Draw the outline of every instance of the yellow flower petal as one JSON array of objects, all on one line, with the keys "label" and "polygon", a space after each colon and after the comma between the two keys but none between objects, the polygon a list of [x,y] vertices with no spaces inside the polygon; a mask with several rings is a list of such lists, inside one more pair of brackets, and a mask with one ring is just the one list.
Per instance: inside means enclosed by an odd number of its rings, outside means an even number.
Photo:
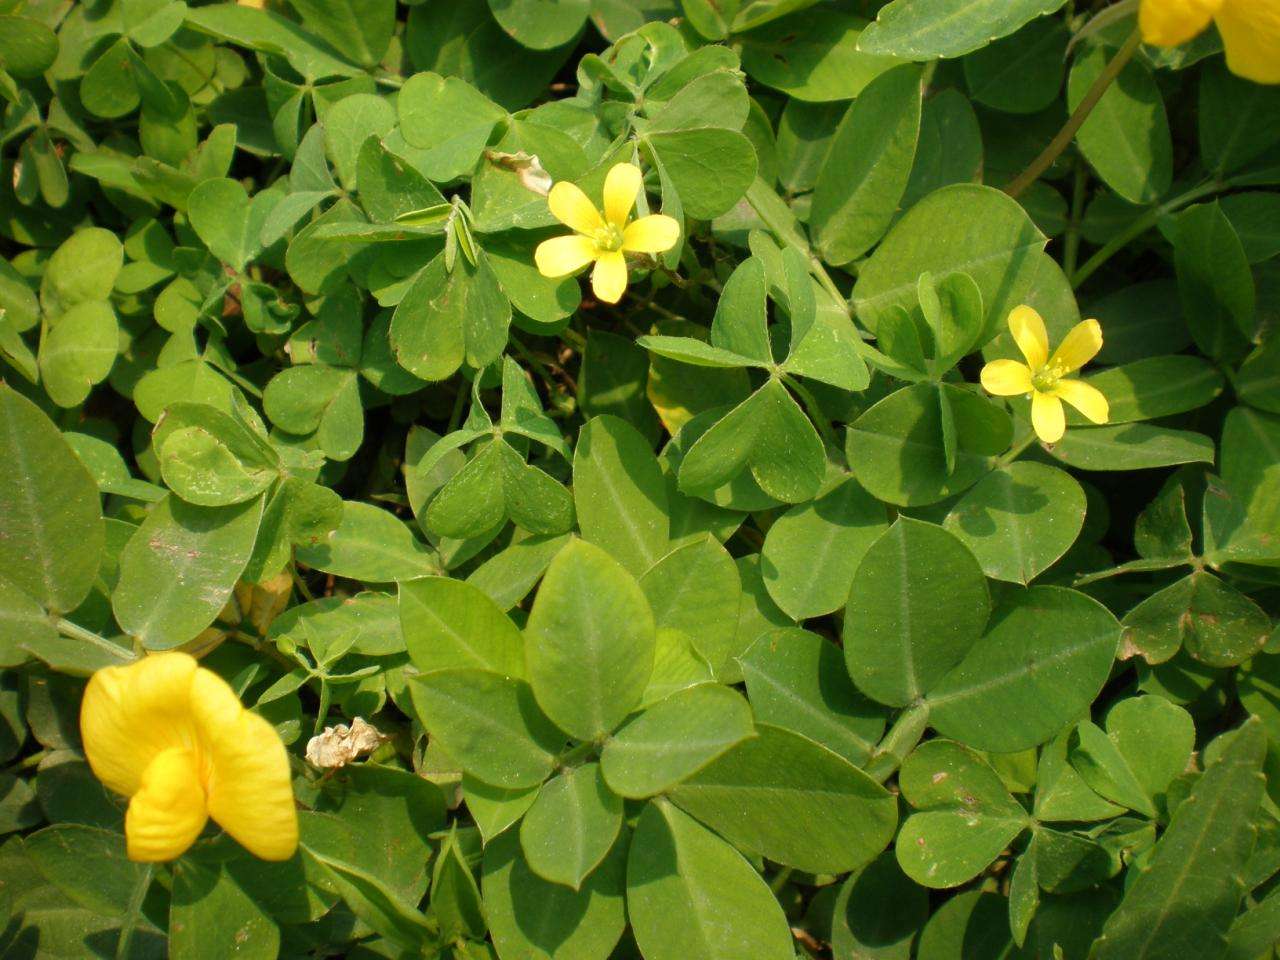
[{"label": "yellow flower petal", "polygon": [[1035,371],[1045,364],[1048,357],[1048,337],[1044,322],[1039,313],[1029,306],[1021,305],[1014,308],[1009,314],[1008,321],[1009,328],[1014,340],[1030,368]]},{"label": "yellow flower petal", "polygon": [[196,748],[196,734],[189,713],[189,691],[198,663],[185,653],[166,653],[146,657],[128,666],[101,668],[90,679],[82,701],[80,725],[86,756],[95,775],[111,790],[130,797],[140,788],[144,773],[159,753],[171,747]]},{"label": "yellow flower petal", "polygon": [[1050,444],[1058,442],[1065,432],[1065,415],[1061,401],[1057,397],[1037,391],[1033,393],[1031,414],[1033,427],[1040,440]]},{"label": "yellow flower petal", "polygon": [[210,817],[254,855],[267,860],[286,860],[296,851],[298,836],[297,820],[287,755],[276,731],[264,718],[244,709],[236,695],[222,679],[208,670],[199,670],[192,683],[191,707],[212,768],[209,781],[208,806]]},{"label": "yellow flower petal", "polygon": [[1069,331],[1050,359],[1050,366],[1058,376],[1078,369],[1093,359],[1102,347],[1102,337],[1100,325],[1097,320],[1089,319],[1078,324]]},{"label": "yellow flower petal", "polygon": [[[1139,24],[1143,41],[1148,44],[1160,46],[1174,46],[1187,42],[1207,28],[1211,18],[1223,4],[1223,0],[1141,0],[1139,11]],[[1257,0],[1245,0],[1246,4]]]},{"label": "yellow flower petal", "polygon": [[575,234],[549,239],[539,244],[535,251],[535,262],[540,273],[543,277],[556,278],[566,276],[576,271],[596,258],[598,252],[594,241],[582,235]]},{"label": "yellow flower petal", "polygon": [[1217,13],[1216,22],[1223,39],[1228,69],[1240,76],[1261,84],[1280,84],[1280,0],[1227,0]]},{"label": "yellow flower petal", "polygon": [[162,750],[144,770],[139,788],[130,801],[125,820],[128,858],[140,862],[162,862],[176,859],[188,849],[203,829],[208,817],[198,758],[192,750],[175,747]]},{"label": "yellow flower petal", "polygon": [[607,221],[620,230],[624,227],[632,211],[643,183],[643,176],[639,168],[629,163],[618,163],[611,168],[607,175],[603,189],[604,216]]},{"label": "yellow flower petal", "polygon": [[1053,394],[1076,409],[1095,424],[1103,424],[1109,420],[1109,404],[1104,394],[1095,387],[1081,380],[1061,380],[1054,385]]},{"label": "yellow flower petal", "polygon": [[626,289],[628,277],[624,255],[619,251],[601,253],[593,270],[591,279],[593,292],[598,299],[607,303],[618,303]]},{"label": "yellow flower petal", "polygon": [[675,245],[679,237],[680,230],[678,222],[674,218],[661,214],[655,214],[639,218],[626,227],[623,234],[623,251],[656,254],[670,249]]},{"label": "yellow flower petal", "polygon": [[983,367],[980,377],[982,385],[987,392],[997,396],[1016,396],[1032,392],[1031,370],[1025,365],[1012,359],[999,359],[988,363]]},{"label": "yellow flower petal", "polygon": [[553,185],[548,195],[548,203],[551,213],[562,223],[581,234],[593,234],[605,225],[593,203],[577,185],[567,181],[560,181]]}]

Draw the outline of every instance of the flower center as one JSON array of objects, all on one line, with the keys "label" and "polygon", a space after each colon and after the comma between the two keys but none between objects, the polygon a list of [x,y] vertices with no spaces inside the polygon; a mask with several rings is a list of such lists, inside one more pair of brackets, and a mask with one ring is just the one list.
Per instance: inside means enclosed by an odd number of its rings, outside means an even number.
[{"label": "flower center", "polygon": [[1066,371],[1059,365],[1046,365],[1034,372],[1031,379],[1033,388],[1038,392],[1044,393],[1052,391]]},{"label": "flower center", "polygon": [[614,252],[620,250],[623,244],[623,233],[618,227],[610,223],[606,224],[597,230],[592,238],[597,248],[602,252]]}]

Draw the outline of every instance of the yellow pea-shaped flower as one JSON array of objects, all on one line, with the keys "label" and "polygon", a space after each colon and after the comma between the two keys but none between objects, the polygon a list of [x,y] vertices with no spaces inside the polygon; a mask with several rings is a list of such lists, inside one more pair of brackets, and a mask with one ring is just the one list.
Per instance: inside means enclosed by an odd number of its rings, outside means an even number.
[{"label": "yellow pea-shaped flower", "polygon": [[1065,433],[1064,400],[1096,424],[1106,423],[1109,417],[1109,405],[1104,395],[1096,388],[1080,380],[1066,377],[1092,359],[1102,348],[1101,328],[1096,320],[1085,320],[1074,327],[1051,356],[1046,328],[1041,316],[1030,306],[1022,305],[1013,309],[1008,318],[1010,333],[1027,363],[1009,359],[994,360],[983,367],[980,377],[982,385],[989,393],[999,396],[1030,395],[1032,424],[1037,436],[1046,443],[1057,443]]},{"label": "yellow pea-shaped flower", "polygon": [[608,171],[603,190],[603,214],[579,187],[568,181],[555,182],[548,194],[550,213],[576,233],[543,241],[535,250],[535,262],[541,275],[551,278],[566,276],[593,262],[592,289],[598,299],[611,304],[620,301],[628,282],[625,253],[661,253],[673,247],[679,238],[679,225],[674,218],[660,214],[647,215],[631,221],[630,216],[642,187],[643,176],[639,168],[629,163],[618,163]]},{"label": "yellow pea-shaped flower", "polygon": [[274,728],[264,718],[245,709],[226,682],[185,653],[172,652],[149,656],[126,666],[101,668],[90,680],[81,705],[80,726],[86,756],[95,775],[110,789],[130,798],[125,823],[128,856],[134,861],[157,862],[175,859],[191,846],[210,817],[255,856],[268,860],[286,860],[294,854],[299,838],[287,753]]},{"label": "yellow pea-shaped flower", "polygon": [[1176,46],[1191,40],[1214,22],[1222,38],[1228,68],[1237,75],[1256,82],[1270,84],[1280,83],[1280,0],[1140,0],[1139,25],[1144,43],[1159,46]]}]

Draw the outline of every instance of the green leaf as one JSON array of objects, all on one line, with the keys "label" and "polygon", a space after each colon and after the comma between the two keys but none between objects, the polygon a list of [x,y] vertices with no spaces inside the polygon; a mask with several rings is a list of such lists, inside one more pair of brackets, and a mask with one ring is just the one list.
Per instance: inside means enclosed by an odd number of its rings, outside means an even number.
[{"label": "green leaf", "polygon": [[7,466],[0,474],[0,568],[11,582],[54,612],[65,613],[75,609],[88,594],[97,575],[103,551],[104,533],[98,490],[92,478],[48,418],[36,406],[9,387],[0,385],[0,460]]},{"label": "green leaf", "polygon": [[1086,500],[1084,490],[1074,478],[1057,468],[1029,461],[1017,461],[987,475],[952,507],[943,525],[970,548],[987,577],[1026,585],[1055,563],[1074,544],[1085,522]]},{"label": "green leaf", "polygon": [[643,135],[643,141],[678,193],[686,215],[698,219],[710,219],[729,211],[743,196],[755,177],[757,161],[754,147],[743,134],[722,128],[704,127],[674,131],[659,131]]},{"label": "green leaf", "polygon": [[506,116],[506,112],[459,76],[444,77],[430,72],[415,74],[406,81],[397,99],[401,129],[406,142],[424,152],[416,163],[428,177],[438,182],[445,182],[470,172],[480,158],[495,124]]},{"label": "green leaf", "polygon": [[193,190],[188,200],[188,214],[193,228],[213,254],[237,272],[243,271],[247,263],[255,257],[261,247],[260,236],[271,203],[260,194],[251,201],[244,187],[239,181],[226,178],[205,180]]},{"label": "green leaf", "polygon": [[681,491],[705,498],[747,470],[765,493],[783,502],[796,503],[808,500],[816,493],[825,474],[825,454],[817,431],[796,402],[778,379],[771,377],[766,384],[733,409],[697,439],[685,454],[679,469],[679,487]]},{"label": "green leaf", "polygon": [[531,787],[541,783],[554,768],[558,751],[564,746],[565,737],[540,711],[529,686],[523,681],[479,670],[443,670],[410,678],[409,685],[415,711],[427,729],[467,773],[494,787],[511,788]]},{"label": "green leaf", "polygon": [[544,785],[520,824],[520,841],[525,860],[532,872],[549,881],[581,891],[582,882],[600,865],[613,846],[623,823],[623,800],[607,788],[599,764],[591,763],[567,769]]},{"label": "green leaf", "polygon": [[819,635],[792,627],[764,633],[739,659],[754,713],[759,722],[796,732],[832,750],[856,766],[865,765],[884,729],[884,713],[861,694],[850,681],[840,649]]},{"label": "green leaf", "polygon": [[399,620],[407,649],[416,666],[424,673],[445,669],[479,669],[518,678],[524,675],[524,644],[518,628],[482,590],[466,582],[445,577],[427,577],[400,583],[398,590]]},{"label": "green leaf", "polygon": [[546,50],[559,47],[573,40],[582,29],[590,8],[589,0],[489,0],[489,7],[499,25],[521,45],[536,50]]},{"label": "green leaf", "polygon": [[429,548],[416,539],[408,526],[384,509],[357,500],[344,503],[340,525],[327,537],[312,544],[299,545],[296,554],[297,562],[336,575],[369,582],[393,582],[440,574],[440,567]]},{"label": "green leaf", "polygon": [[329,869],[330,880],[354,914],[376,932],[403,949],[424,953],[435,944],[435,931],[423,915],[402,900],[378,877],[358,867],[331,857],[308,846],[304,846],[305,853]]},{"label": "green leaf", "polygon": [[124,836],[118,832],[76,823],[57,823],[24,838],[23,848],[43,876],[76,903],[100,915],[119,918],[126,914],[136,889],[147,873],[147,867],[127,859]]},{"label": "green leaf", "polygon": [[605,859],[584,882],[580,890],[544,880],[532,872],[523,856],[519,835],[509,830],[486,845],[484,852],[482,883],[485,912],[493,942],[500,956],[530,960],[607,960],[627,926],[624,893],[627,862],[625,837],[618,841]]},{"label": "green leaf", "polygon": [[[996,466],[996,457],[1008,448],[1013,425],[1002,409],[979,395],[948,384],[918,384],[898,390],[878,402],[849,425],[846,440],[846,454],[856,479],[874,496],[893,505],[912,506],[931,504],[967,489]],[[948,425],[952,433],[954,454],[948,456]]]},{"label": "green leaf", "polygon": [[758,736],[744,741],[670,791],[671,798],[683,809],[741,848],[811,873],[836,873],[866,865],[890,843],[897,824],[896,799],[849,761],[806,738],[780,728],[757,725]]},{"label": "green leaf", "polygon": [[263,393],[263,408],[272,423],[286,431],[300,436],[314,434],[317,445],[332,460],[348,460],[356,453],[363,439],[364,427],[364,411],[361,405],[358,378],[354,370],[333,367],[320,363],[305,363],[285,369],[272,378]]},{"label": "green leaf", "polygon": [[185,501],[202,506],[224,506],[249,500],[261,493],[280,476],[280,459],[263,438],[256,434],[239,419],[212,406],[179,402],[166,408],[153,431],[152,438],[165,484]]},{"label": "green leaf", "polygon": [[0,638],[0,667],[16,667],[57,642],[58,638],[57,632],[45,611],[37,601],[4,578],[0,576]]},{"label": "green leaf", "polygon": [[59,46],[57,37],[47,25],[32,17],[12,15],[0,16],[0,65],[15,77],[22,78],[37,77],[51,66],[58,54]]},{"label": "green leaf", "polygon": [[41,341],[37,359],[43,384],[51,399],[61,407],[76,407],[86,400],[93,386],[105,379],[114,365],[119,347],[120,334],[115,313],[110,304],[103,301],[84,301],[71,306],[48,327]]},{"label": "green leaf", "polygon": [[422,380],[435,381],[450,377],[464,362],[479,370],[498,358],[507,342],[507,331],[511,318],[511,307],[486,259],[481,255],[474,266],[465,256],[456,261],[452,270],[447,267],[445,254],[441,253],[424,268],[397,307],[391,322],[390,335],[393,353],[399,364]]},{"label": "green leaf", "polygon": [[1180,297],[1187,326],[1197,346],[1210,358],[1234,360],[1244,356],[1255,333],[1257,302],[1255,283],[1240,239],[1217,202],[1194,205],[1181,212],[1173,222],[1172,236]]},{"label": "green leaf", "polygon": [[1253,816],[1262,797],[1264,778],[1260,775],[1267,739],[1262,723],[1252,719],[1230,735],[1229,743],[1192,789],[1190,797],[1177,807],[1145,870],[1135,877],[1119,907],[1110,917],[1092,953],[1099,960],[1146,960],[1170,955],[1188,944],[1224,937],[1234,918],[1245,890],[1240,876],[1256,842]]},{"label": "green leaf", "polygon": [[300,15],[305,26],[353,62],[366,67],[375,67],[385,54],[396,27],[396,9],[393,0],[296,0],[293,5]]},{"label": "green leaf", "polygon": [[1073,428],[1068,430],[1060,442],[1046,449],[1055,457],[1069,466],[1085,470],[1136,470],[1170,466],[1186,463],[1212,463],[1214,459],[1214,445],[1212,440],[1203,434],[1143,423],[1121,425]]},{"label": "green leaf", "polygon": [[[1158,86],[1149,70],[1139,60],[1130,60],[1106,90],[1076,134],[1076,142],[1085,157],[1104,182],[1124,199],[1133,204],[1151,203],[1169,191],[1172,177],[1173,149],[1168,120]],[[1068,84],[1068,108],[1075,110],[1115,53],[1103,46],[1094,46],[1078,57],[1071,69]]]},{"label": "green leaf", "polygon": [[483,840],[487,844],[520,819],[537,798],[540,785],[521,788],[504,788],[491,786],[464,772],[461,785],[463,798]]},{"label": "green leaf", "polygon": [[957,57],[983,47],[992,41],[1011,34],[1036,17],[1051,13],[1063,5],[1064,0],[894,0],[879,10],[876,21],[867,27],[859,43],[859,49],[874,54],[891,55],[914,60],[929,60],[939,57]]},{"label": "green leaf", "polygon": [[97,227],[90,227],[76,231],[54,251],[44,269],[40,287],[40,302],[47,314],[55,316],[80,303],[105,301],[109,299],[122,266],[124,251],[120,240],[110,231]]},{"label": "green leaf", "polygon": [[660,799],[647,804],[637,824],[627,864],[627,910],[637,943],[647,960],[777,960],[792,960],[795,953],[786,917],[768,886],[739,852],[670,803]]},{"label": "green leaf", "polygon": [[710,536],[703,536],[673,550],[650,568],[640,579],[640,585],[650,606],[657,628],[680,631],[689,639],[693,648],[715,672],[721,670],[734,649],[735,627],[742,596],[741,581],[733,559],[721,544]]},{"label": "green leaf", "polygon": [[1205,64],[1200,74],[1198,114],[1200,150],[1203,164],[1215,174],[1222,175],[1240,169],[1273,147],[1280,138],[1275,119],[1280,116],[1280,94],[1272,87],[1253,82],[1233,74],[1220,61]]},{"label": "green leaf", "polygon": [[[1088,382],[1103,392],[1109,403],[1108,423],[1117,424],[1168,416],[1205,406],[1221,394],[1224,383],[1222,374],[1202,358],[1186,355],[1147,358],[1112,368],[1087,378]],[[1082,425],[1090,422],[1072,409],[1068,416],[1068,424]]]},{"label": "green leaf", "polygon": [[1032,821],[1010,794],[996,773],[980,755],[950,740],[932,740],[918,747],[904,762],[898,777],[903,797],[916,810],[904,821],[895,849],[900,866],[911,879],[929,888],[947,888],[962,884],[982,872]]},{"label": "green leaf", "polygon": [[859,272],[852,299],[860,321],[874,332],[881,317],[894,306],[910,309],[916,302],[918,276],[927,271],[940,278],[955,272],[967,273],[978,286],[987,313],[980,344],[1002,329],[1010,309],[1022,303],[1035,303],[1033,294],[1045,265],[1045,238],[1018,203],[994,188],[972,184],[954,184],[935,191],[911,208],[894,226]]},{"label": "green leaf", "polygon": [[908,182],[920,129],[921,75],[918,67],[906,65],[887,71],[871,81],[854,102],[837,129],[815,187],[809,221],[822,257],[830,263],[842,265],[864,254],[881,238],[893,219]]},{"label": "green leaf", "polygon": [[1037,112],[1047,107],[1058,97],[1061,87],[1070,32],[1058,18],[1043,18],[1032,21],[1017,31],[978,50],[963,60],[966,84],[971,96],[980,103],[1008,113],[1028,114]]},{"label": "green leaf", "polygon": [[738,743],[755,735],[751,708],[738,693],[725,686],[703,683],[681,690],[654,704],[625,725],[606,743],[601,755],[601,770],[610,790],[624,797],[641,798],[662,793],[694,774]]},{"label": "green leaf", "polygon": [[175,865],[172,900],[169,916],[169,947],[176,955],[204,960],[233,954],[263,960],[277,956],[280,946],[280,931],[277,925],[250,896],[245,893],[225,869],[210,869],[187,858]]},{"label": "green leaf", "polygon": [[445,941],[453,941],[465,935],[477,939],[485,936],[487,929],[484,918],[480,891],[459,843],[455,827],[443,845],[433,871],[430,902],[431,910],[441,927],[440,938]]},{"label": "green leaf", "polygon": [[112,609],[121,628],[149,650],[166,650],[186,644],[211,624],[226,603],[252,551],[263,509],[262,498],[224,507],[201,507],[169,496],[154,505],[121,552],[119,580],[112,593]]},{"label": "green leaf", "polygon": [[845,604],[859,564],[871,543],[887,529],[885,507],[865,491],[854,479],[849,478],[811,502],[794,506],[776,520],[769,529],[761,552],[764,580],[771,596],[781,609],[794,619],[801,620],[831,613]]},{"label": "green leaf", "polygon": [[1088,708],[1104,685],[1117,651],[1120,626],[1106,608],[1086,595],[1060,587],[1036,586],[1023,591],[1011,591],[992,615],[988,631],[965,658],[930,690],[926,699],[931,725],[941,733],[976,749],[1002,753],[1019,751],[1045,742]]},{"label": "green leaf", "polygon": [[295,22],[273,11],[224,3],[190,9],[185,22],[194,29],[265,53],[281,56],[305,77],[311,80],[335,76],[353,76],[360,72],[359,68],[334,55],[328,45],[320,42],[310,33]]},{"label": "green leaf", "polygon": [[604,549],[635,576],[640,576],[667,552],[669,545],[666,486],[658,463],[647,440],[630,423],[613,416],[597,416],[588,421],[579,434],[573,460],[573,493],[579,527],[585,540]]},{"label": "green leaf", "polygon": [[[931,690],[974,647],[988,621],[991,605],[985,577],[976,559],[959,539],[937,526],[901,516],[893,525],[867,549],[854,577],[843,625],[846,667],[858,688],[873,699],[891,706],[905,706]],[[937,603],[937,591],[945,588],[948,599],[946,605]]]},{"label": "green leaf", "polygon": [[589,740],[610,732],[639,702],[652,668],[655,648],[653,616],[637,582],[624,568],[599,548],[577,540],[560,551],[550,565],[531,610],[525,633],[528,674],[538,702],[554,722],[578,739]]},{"label": "green leaf", "polygon": [[1237,666],[1261,650],[1271,632],[1271,619],[1254,601],[1208,571],[1198,570],[1146,597],[1124,616],[1123,651],[1127,656],[1140,655],[1149,663],[1162,663],[1183,648],[1193,658],[1212,667]]},{"label": "green leaf", "polygon": [[741,36],[743,69],[754,79],[801,101],[822,102],[854,99],[874,78],[900,62],[892,58],[875,55],[859,50],[859,39],[866,20],[835,8],[820,5],[808,10],[772,21]]},{"label": "green leaf", "polygon": [[837,956],[873,960],[910,960],[913,940],[929,916],[928,894],[920,886],[909,880],[898,865],[892,853],[886,852],[843,882],[835,901],[831,936],[833,953]]}]

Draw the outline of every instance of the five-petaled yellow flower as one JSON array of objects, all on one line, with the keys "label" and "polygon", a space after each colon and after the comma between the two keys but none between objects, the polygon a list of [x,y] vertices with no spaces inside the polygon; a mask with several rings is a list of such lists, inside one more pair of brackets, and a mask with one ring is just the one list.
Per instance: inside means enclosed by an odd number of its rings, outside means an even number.
[{"label": "five-petaled yellow flower", "polygon": [[298,828],[287,755],[277,732],[264,718],[245,709],[226,681],[183,652],[150,655],[129,665],[101,669],[91,677],[82,702],[80,724],[86,756],[95,774],[109,788],[130,798],[125,823],[128,857],[134,861],[155,862],[176,859],[192,845],[210,817],[249,851],[265,860],[286,860],[297,848]]},{"label": "five-petaled yellow flower", "polygon": [[1056,351],[1050,356],[1047,332],[1042,318],[1032,307],[1022,305],[1013,309],[1007,319],[1010,331],[1025,360],[1025,364],[1009,359],[998,359],[986,364],[981,372],[981,383],[989,393],[999,396],[1030,395],[1032,424],[1038,438],[1047,443],[1056,443],[1065,433],[1065,414],[1061,403],[1065,400],[1095,424],[1107,423],[1109,414],[1108,401],[1098,389],[1080,380],[1065,378],[1093,358],[1102,347],[1101,328],[1096,320],[1085,320],[1070,330]]},{"label": "five-petaled yellow flower", "polygon": [[617,303],[625,290],[628,278],[625,253],[661,253],[674,246],[679,236],[679,223],[669,215],[653,214],[628,222],[644,180],[640,169],[629,163],[618,163],[608,171],[603,190],[603,215],[579,187],[567,180],[555,183],[548,194],[550,212],[561,222],[574,230],[575,234],[545,240],[535,250],[535,261],[541,275],[552,278],[567,276],[594,261],[591,281],[594,294],[602,302]]},{"label": "five-petaled yellow flower", "polygon": [[1139,25],[1144,43],[1160,46],[1175,46],[1187,42],[1207,28],[1212,19],[1222,37],[1228,69],[1251,81],[1269,84],[1280,83],[1280,0],[1140,0]]}]

